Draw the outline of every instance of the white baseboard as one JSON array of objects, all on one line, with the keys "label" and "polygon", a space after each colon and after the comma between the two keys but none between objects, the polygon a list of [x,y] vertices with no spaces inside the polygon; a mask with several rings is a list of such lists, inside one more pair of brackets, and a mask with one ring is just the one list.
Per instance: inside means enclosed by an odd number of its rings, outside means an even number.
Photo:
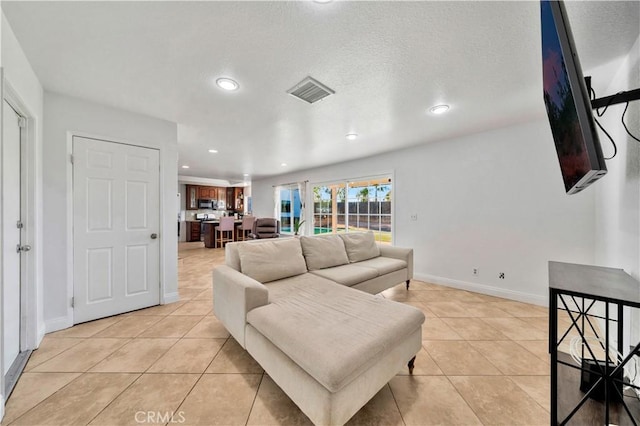
[{"label": "white baseboard", "polygon": [[165,293],[163,299],[163,303],[161,304],[167,304],[176,302],[180,300],[179,293],[177,292],[173,292],[169,293]]},{"label": "white baseboard", "polygon": [[508,299],[548,307],[548,296],[543,296],[506,289],[482,284],[458,280],[426,274],[415,274],[414,278],[417,280],[445,286],[474,292]]},{"label": "white baseboard", "polygon": [[68,328],[73,326],[73,322],[70,318],[66,316],[54,318],[45,321],[45,333],[49,333],[60,330]]}]

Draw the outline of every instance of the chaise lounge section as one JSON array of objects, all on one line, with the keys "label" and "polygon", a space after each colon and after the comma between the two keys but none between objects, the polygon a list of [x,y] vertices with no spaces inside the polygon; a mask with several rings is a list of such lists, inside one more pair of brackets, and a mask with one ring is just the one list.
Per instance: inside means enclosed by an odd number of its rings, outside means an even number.
[{"label": "chaise lounge section", "polygon": [[226,248],[226,264],[215,269],[213,275],[214,309],[216,315],[241,346],[245,348],[283,390],[315,424],[344,424],[409,362],[412,370],[414,356],[421,348],[423,315],[418,309],[373,294],[409,280],[412,274],[412,250],[377,245],[370,233],[280,239],[228,244]]}]

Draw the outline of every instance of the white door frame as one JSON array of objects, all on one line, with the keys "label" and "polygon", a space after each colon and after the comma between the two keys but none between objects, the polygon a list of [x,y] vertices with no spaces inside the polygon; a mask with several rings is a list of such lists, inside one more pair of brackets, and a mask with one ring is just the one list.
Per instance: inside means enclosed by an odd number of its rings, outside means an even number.
[{"label": "white door frame", "polygon": [[[36,152],[37,130],[37,121],[18,93],[4,76],[0,68],[1,94],[2,101],[6,100],[15,111],[26,120],[26,126],[21,129],[21,211],[24,227],[21,231],[21,243],[31,245],[32,250],[22,254],[21,271],[21,351],[37,348],[44,335],[44,327],[41,323],[42,314],[41,275],[39,276],[37,264],[41,263],[42,244],[40,220],[42,216],[42,203],[37,200],[37,188],[41,185],[37,181],[39,163]],[[0,383],[0,392],[2,403],[0,415],[4,413],[4,394],[5,382],[3,373]],[[0,343],[4,336],[4,323],[0,315]],[[0,363],[4,372],[4,348],[0,347]],[[3,295],[4,285],[0,277],[0,295]]]},{"label": "white door frame", "polygon": [[166,207],[162,189],[165,185],[164,168],[164,160],[167,154],[163,148],[152,144],[99,135],[78,131],[67,131],[67,175],[66,179],[67,185],[67,269],[68,273],[67,288],[67,328],[74,325],[74,313],[71,301],[74,294],[74,271],[73,254],[74,250],[73,229],[74,225],[73,218],[73,165],[70,160],[73,152],[73,137],[79,137],[154,149],[159,150],[159,184],[160,188],[159,195],[160,216],[159,227],[160,245],[159,258],[160,304],[170,303],[178,300],[178,293],[165,294],[165,258],[166,248],[164,242],[164,237],[169,230],[165,229],[164,220]]}]

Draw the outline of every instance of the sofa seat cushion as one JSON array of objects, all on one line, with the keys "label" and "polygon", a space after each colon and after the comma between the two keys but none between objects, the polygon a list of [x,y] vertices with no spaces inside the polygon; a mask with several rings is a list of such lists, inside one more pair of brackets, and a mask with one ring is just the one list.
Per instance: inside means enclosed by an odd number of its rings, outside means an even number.
[{"label": "sofa seat cushion", "polygon": [[343,239],[350,263],[358,262],[380,256],[380,250],[375,241],[375,237],[372,231],[366,232],[351,232],[338,234]]},{"label": "sofa seat cushion", "polygon": [[304,258],[299,240],[295,238],[279,239],[269,240],[255,244],[244,243],[237,245],[240,262],[241,272],[261,283],[266,283],[296,275],[307,273],[306,263]]},{"label": "sofa seat cushion", "polygon": [[343,240],[337,235],[330,234],[328,235],[315,236],[311,237],[305,236],[299,237],[307,265],[309,271],[342,265],[350,263]]},{"label": "sofa seat cushion", "polygon": [[372,268],[376,270],[379,275],[383,275],[400,270],[407,268],[407,262],[403,260],[385,257],[380,256],[375,258],[359,262],[355,265],[362,267]]},{"label": "sofa seat cushion", "polygon": [[281,298],[290,296],[292,293],[297,292],[306,287],[312,285],[336,286],[336,283],[327,279],[311,273],[307,273],[298,275],[271,282],[265,284],[268,290],[268,294],[269,302],[273,302]]},{"label": "sofa seat cushion", "polygon": [[311,271],[311,273],[343,285],[350,286],[357,284],[370,279],[376,278],[378,274],[377,270],[353,264],[348,264],[330,268]]},{"label": "sofa seat cushion", "polygon": [[328,285],[321,283],[310,282],[298,290],[267,305],[256,308],[248,313],[247,321],[292,360],[331,392],[337,392],[373,365],[388,352],[424,323],[424,314],[416,308],[336,284]]}]

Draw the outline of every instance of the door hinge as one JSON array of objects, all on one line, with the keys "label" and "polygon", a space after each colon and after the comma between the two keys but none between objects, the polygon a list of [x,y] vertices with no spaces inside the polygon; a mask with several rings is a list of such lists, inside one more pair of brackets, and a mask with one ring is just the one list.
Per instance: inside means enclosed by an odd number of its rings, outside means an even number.
[{"label": "door hinge", "polygon": [[70,160],[71,164],[74,164],[74,157],[72,153],[70,156]]},{"label": "door hinge", "polygon": [[18,124],[20,128],[26,128],[26,119],[23,117],[19,117],[18,120]]},{"label": "door hinge", "polygon": [[16,224],[16,227],[19,229],[23,229],[24,227],[24,225],[19,219]]},{"label": "door hinge", "polygon": [[71,307],[74,308],[75,306],[75,297],[72,297],[71,300]]}]

